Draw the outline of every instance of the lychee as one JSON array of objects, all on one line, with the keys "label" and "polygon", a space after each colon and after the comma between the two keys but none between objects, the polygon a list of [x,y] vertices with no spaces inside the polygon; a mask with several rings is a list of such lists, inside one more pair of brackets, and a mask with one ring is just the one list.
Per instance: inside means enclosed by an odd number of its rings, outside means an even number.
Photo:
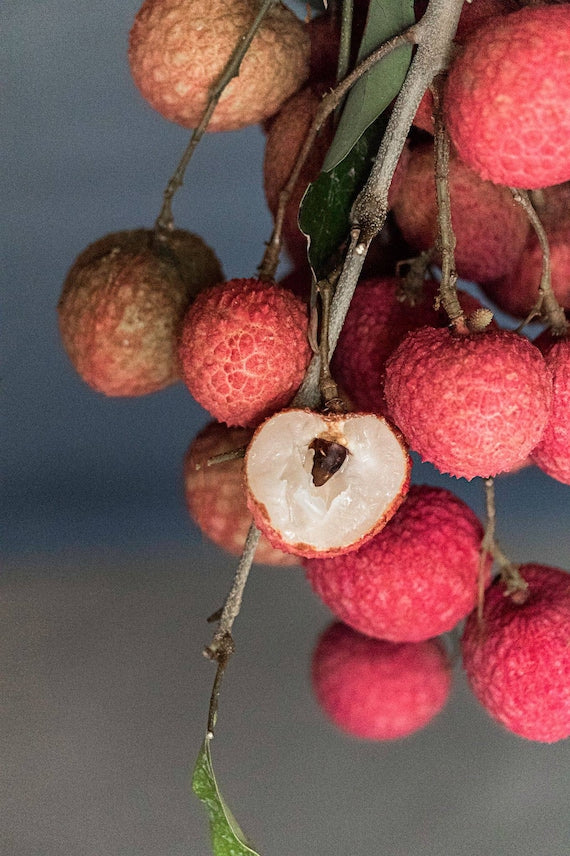
[{"label": "lychee", "polygon": [[452,142],[463,161],[483,178],[499,184],[529,189],[545,187],[567,181],[570,177],[570,6],[566,3],[560,5],[543,5],[524,8],[501,17],[492,19],[472,33],[460,55],[454,60],[449,71],[444,96],[445,118]]},{"label": "lychee", "polygon": [[[483,180],[456,157],[452,156],[449,163],[449,185],[452,224],[456,239],[455,258],[457,272],[461,277],[478,282],[488,282],[509,273],[521,256],[530,227],[526,213],[514,200],[509,189]],[[435,183],[433,145],[427,142],[412,151],[402,185],[394,206],[394,215],[406,241],[417,250],[423,251],[434,245],[438,235],[438,212]]]},{"label": "lychee", "polygon": [[444,647],[439,640],[429,640],[416,643],[394,643],[365,637],[341,623],[334,623],[323,632],[313,653],[311,674],[314,693],[321,708],[331,721],[342,730],[356,737],[373,740],[391,740],[405,737],[425,727],[444,706],[448,698],[451,685],[451,666]]},{"label": "lychee", "polygon": [[[553,376],[553,390],[552,405],[545,430],[540,441],[531,454],[533,461],[547,474],[561,482],[570,484],[570,339],[565,337],[558,340],[551,340],[544,348],[545,361]],[[539,340],[538,345],[543,345]]]},{"label": "lychee", "polygon": [[[472,510],[452,493],[444,489],[412,484],[407,497],[393,518],[374,538],[354,552],[331,558],[309,558],[304,560],[307,578],[315,592],[336,617],[358,631],[372,637],[394,641],[420,641],[449,631],[472,610],[476,602],[483,527]],[[486,563],[485,573],[489,570],[490,562]]]},{"label": "lychee", "polygon": [[399,435],[383,418],[368,413],[322,414],[303,409],[290,409],[274,415],[258,428],[247,450],[245,468],[249,507],[257,525],[274,546],[301,556],[335,555],[354,550],[381,529],[395,512],[407,492],[410,470],[410,459]]},{"label": "lychee", "polygon": [[[142,95],[163,117],[189,128],[197,127],[207,105],[211,87],[219,78],[235,47],[247,32],[260,6],[256,0],[179,0],[145,0],[135,18],[130,34],[128,57],[133,78]],[[224,90],[206,130],[213,131],[228,131],[259,122],[275,113],[284,102],[304,84],[309,72],[310,39],[304,24],[282,2],[276,2],[267,13],[242,62],[238,74]]]},{"label": "lychee", "polygon": [[77,372],[92,388],[109,396],[136,396],[156,391],[180,379],[177,351],[177,337],[183,316],[191,301],[198,292],[223,278],[221,267],[213,251],[197,236],[183,230],[175,230],[164,240],[159,240],[152,230],[139,229],[109,234],[90,245],[76,259],[67,276],[58,305],[59,327],[64,346]]},{"label": "lychee", "polygon": [[540,441],[548,419],[552,393],[552,377],[540,351],[528,340],[510,331],[498,330],[462,336],[453,335],[449,330],[425,327],[409,333],[386,362],[385,393],[391,415],[413,449],[442,472],[468,479],[494,476],[517,465]]},{"label": "lychee", "polygon": [[276,285],[255,279],[234,279],[215,286],[199,295],[184,319],[179,349],[183,378],[194,398],[218,420],[232,426],[253,426],[288,403],[300,385],[312,354],[307,339],[308,321],[306,307],[291,292]]},{"label": "lychee", "polygon": [[475,612],[470,615],[466,623],[462,640],[463,663],[471,689],[490,715],[515,734],[531,740],[549,743],[570,737],[570,575],[563,570],[538,564],[528,564],[520,567],[520,572],[528,585],[528,597],[522,605],[506,595],[499,580],[486,591],[482,623]]},{"label": "lychee", "polygon": [[[249,429],[231,428],[216,422],[210,422],[194,439],[187,451],[184,460],[184,486],[186,502],[191,517],[203,533],[218,546],[233,555],[240,556],[252,521],[252,515],[248,512],[243,474],[243,458],[236,458],[209,465],[208,461],[216,456],[235,451],[248,444],[253,432]],[[255,561],[261,564],[274,565],[296,565],[295,557],[272,548],[262,534],[255,555]]]},{"label": "lychee", "polygon": [[[334,377],[346,389],[357,408],[389,416],[384,393],[384,372],[386,360],[410,330],[428,325],[445,326],[450,322],[444,310],[435,311],[434,303],[439,285],[432,281],[424,281],[422,293],[414,304],[400,300],[398,294],[399,280],[393,276],[362,281],[356,288],[331,364]],[[469,294],[459,293],[459,299],[464,312],[469,313],[481,307],[480,303]]]}]

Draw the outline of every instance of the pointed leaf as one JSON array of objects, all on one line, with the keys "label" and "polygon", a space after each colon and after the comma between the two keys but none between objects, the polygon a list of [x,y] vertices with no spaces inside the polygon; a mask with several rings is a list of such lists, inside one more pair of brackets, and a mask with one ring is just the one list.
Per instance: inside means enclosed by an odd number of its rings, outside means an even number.
[{"label": "pointed leaf", "polygon": [[225,803],[218,788],[213,769],[210,748],[210,739],[206,737],[200,751],[194,770],[192,780],[192,787],[195,794],[205,805],[209,818],[211,838],[214,856],[259,856],[259,854],[248,846],[244,835],[230,810]]},{"label": "pointed leaf", "polygon": [[329,172],[322,172],[316,180],[308,188],[301,203],[299,215],[300,228],[309,239],[309,261],[318,279],[329,273],[328,263],[337,249],[348,236],[350,228],[350,212],[353,202],[368,176],[386,125],[386,120],[382,117],[364,132],[353,148],[343,160]]},{"label": "pointed leaf", "polygon": [[[405,78],[411,58],[412,45],[405,45],[394,50],[380,61],[353,86],[347,98],[334,138],[323,165],[323,171],[329,171],[345,158],[365,130],[386,108],[398,93]],[[367,22],[357,60],[362,60],[387,40],[415,22],[413,0],[370,0]]]}]

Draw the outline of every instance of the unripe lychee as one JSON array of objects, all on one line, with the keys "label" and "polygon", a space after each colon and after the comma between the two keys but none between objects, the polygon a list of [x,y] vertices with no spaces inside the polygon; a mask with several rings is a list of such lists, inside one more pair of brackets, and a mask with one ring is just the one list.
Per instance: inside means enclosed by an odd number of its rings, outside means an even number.
[{"label": "unripe lychee", "polygon": [[109,234],[90,245],[77,257],[67,276],[58,305],[59,327],[64,346],[77,372],[93,388],[110,396],[136,396],[156,391],[180,379],[177,351],[177,337],[183,316],[191,301],[198,292],[223,278],[221,267],[213,251],[197,235],[177,229],[163,241],[151,230],[139,229]]},{"label": "unripe lychee", "polygon": [[[456,157],[452,156],[449,163],[449,186],[452,224],[456,239],[455,260],[458,276],[477,282],[488,282],[510,272],[522,253],[529,230],[528,218],[520,205],[516,204],[509,189],[483,180]],[[438,235],[438,211],[435,182],[433,144],[427,143],[414,149],[411,153],[401,189],[394,206],[394,215],[406,241],[417,250],[423,251],[434,245]]]},{"label": "unripe lychee", "polygon": [[[392,641],[420,641],[449,631],[472,610],[476,602],[483,527],[472,510],[452,493],[444,489],[412,484],[405,500],[391,521],[372,539],[355,552],[332,558],[310,558],[303,560],[309,584],[337,618],[366,635]],[[487,576],[490,565],[488,561],[484,570]]]},{"label": "unripe lychee", "polygon": [[330,720],[342,730],[356,737],[373,740],[391,740],[405,737],[425,727],[444,706],[448,698],[451,685],[451,669],[449,659],[440,640],[428,640],[416,643],[394,643],[365,637],[341,623],[333,623],[320,636],[312,658],[312,685],[317,701]]},{"label": "unripe lychee", "polygon": [[[234,49],[252,24],[260,5],[254,0],[179,0],[145,0],[136,16],[130,33],[129,62],[134,81],[144,97],[163,117],[189,128],[197,127],[207,106],[212,85],[217,82]],[[272,115],[305,81],[309,72],[310,40],[304,24],[279,1],[267,13],[240,66],[239,73],[224,90],[208,125],[207,131],[228,131],[259,122]]]},{"label": "unripe lychee", "polygon": [[[362,281],[356,288],[331,364],[335,379],[346,389],[357,408],[389,416],[388,408],[384,394],[384,373],[386,361],[409,331],[427,325],[447,327],[449,320],[443,309],[435,311],[434,302],[439,285],[432,281],[424,283],[422,293],[414,305],[398,299],[399,280],[395,276]],[[462,308],[468,314],[480,308],[481,304],[469,294],[460,293],[459,297]]]},{"label": "unripe lychee", "polygon": [[[553,390],[552,405],[545,430],[540,441],[531,454],[533,461],[547,474],[561,482],[570,484],[570,338],[565,338],[552,341],[544,349],[545,361],[553,376]],[[543,345],[539,340],[538,345]]]},{"label": "unripe lychee", "polygon": [[[539,287],[542,273],[543,253],[535,233],[532,231],[517,263],[510,273],[504,277],[485,285],[485,292],[500,308],[516,317],[526,318],[539,299]],[[556,227],[551,227],[547,232],[550,256],[551,288],[558,302],[565,308],[570,309],[570,219]]]},{"label": "unripe lychee", "polygon": [[530,189],[557,184],[570,179],[570,65],[568,58],[570,39],[570,5],[564,4],[525,8],[489,21],[473,33],[449,70],[444,97],[445,120],[451,139],[462,160],[484,178],[499,184]]},{"label": "unripe lychee", "polygon": [[520,566],[520,573],[528,584],[528,598],[521,604],[504,595],[504,587],[498,581],[486,591],[482,623],[475,612],[466,621],[462,642],[463,663],[471,688],[480,702],[494,718],[515,734],[536,741],[551,743],[570,736],[570,575],[561,569],[535,564]]},{"label": "unripe lychee", "polygon": [[249,508],[256,524],[275,547],[303,556],[338,555],[357,548],[382,528],[401,504],[409,486],[410,460],[400,436],[383,418],[370,414],[348,413],[317,413],[309,410],[292,408],[274,415],[258,428],[247,450],[245,466]]},{"label": "unripe lychee", "polygon": [[215,286],[200,294],[184,318],[179,349],[183,378],[194,398],[218,420],[232,426],[253,426],[288,403],[300,385],[312,354],[307,339],[308,325],[306,307],[292,293],[276,285],[255,279],[234,279]]},{"label": "unripe lychee", "polygon": [[[216,456],[237,450],[249,443],[253,432],[249,429],[231,428],[213,421],[199,433],[188,448],[184,460],[184,485],[186,502],[190,515],[203,533],[218,546],[233,555],[240,556],[253,518],[247,508],[243,469],[243,457],[209,465],[208,461]],[[296,565],[296,558],[273,548],[262,534],[255,555],[255,561],[261,564],[274,565]]]},{"label": "unripe lychee", "polygon": [[503,330],[456,336],[448,330],[425,327],[409,333],[387,361],[385,379],[385,393],[391,415],[413,449],[442,472],[468,479],[494,476],[517,465],[540,441],[548,419],[552,393],[552,377],[540,352],[531,342],[515,333]]}]

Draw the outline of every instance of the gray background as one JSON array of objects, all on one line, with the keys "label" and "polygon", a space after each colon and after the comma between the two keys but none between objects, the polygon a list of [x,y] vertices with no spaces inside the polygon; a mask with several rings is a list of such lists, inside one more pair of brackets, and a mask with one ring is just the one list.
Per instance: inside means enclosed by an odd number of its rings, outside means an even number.
[{"label": "gray background", "polygon": [[[209,852],[206,820],[188,788],[189,773],[203,735],[213,668],[199,653],[211,632],[203,620],[222,602],[236,564],[203,540],[185,513],[180,462],[188,443],[207,418],[181,385],[139,400],[110,400],[91,391],[72,371],[58,341],[55,307],[68,266],[86,245],[109,231],[153,225],[163,189],[189,137],[184,130],[165,122],[146,106],[130,82],[125,43],[139,0],[4,2],[2,7],[2,194],[4,218],[2,241],[2,548],[0,651],[2,762],[0,766],[0,853],[4,856],[200,856]],[[310,651],[330,617],[310,593],[299,569],[255,569],[235,631],[238,650],[226,678],[213,754],[221,786],[244,829],[266,856],[374,853],[446,856],[563,856],[569,850],[568,785],[569,741],[553,746],[536,745],[513,737],[492,723],[469,695],[458,667],[452,701],[429,729],[403,742],[375,746],[341,736],[323,719],[311,695],[308,674]],[[238,133],[208,136],[200,145],[174,209],[178,224],[199,233],[217,252],[229,277],[253,275],[271,229],[261,187],[263,133],[254,127]],[[570,491],[534,469],[498,480],[499,536],[514,560],[570,566]],[[430,467],[417,465],[414,479],[449,486],[481,512],[482,486],[439,477]]]}]

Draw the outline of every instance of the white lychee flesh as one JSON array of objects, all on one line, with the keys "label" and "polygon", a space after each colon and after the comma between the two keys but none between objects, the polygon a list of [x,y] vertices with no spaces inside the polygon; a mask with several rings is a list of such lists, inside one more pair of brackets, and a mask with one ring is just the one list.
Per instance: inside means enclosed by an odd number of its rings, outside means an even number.
[{"label": "white lychee flesh", "polygon": [[[288,409],[266,420],[255,433],[246,454],[245,471],[248,493],[248,504],[256,523],[273,545],[301,556],[336,555],[356,549],[380,530],[396,511],[404,498],[409,484],[410,460],[401,436],[382,417],[372,414],[320,414],[308,410]],[[332,441],[346,447],[347,453],[340,468],[321,486],[314,485],[312,471],[315,453],[311,445],[315,439]]]}]

